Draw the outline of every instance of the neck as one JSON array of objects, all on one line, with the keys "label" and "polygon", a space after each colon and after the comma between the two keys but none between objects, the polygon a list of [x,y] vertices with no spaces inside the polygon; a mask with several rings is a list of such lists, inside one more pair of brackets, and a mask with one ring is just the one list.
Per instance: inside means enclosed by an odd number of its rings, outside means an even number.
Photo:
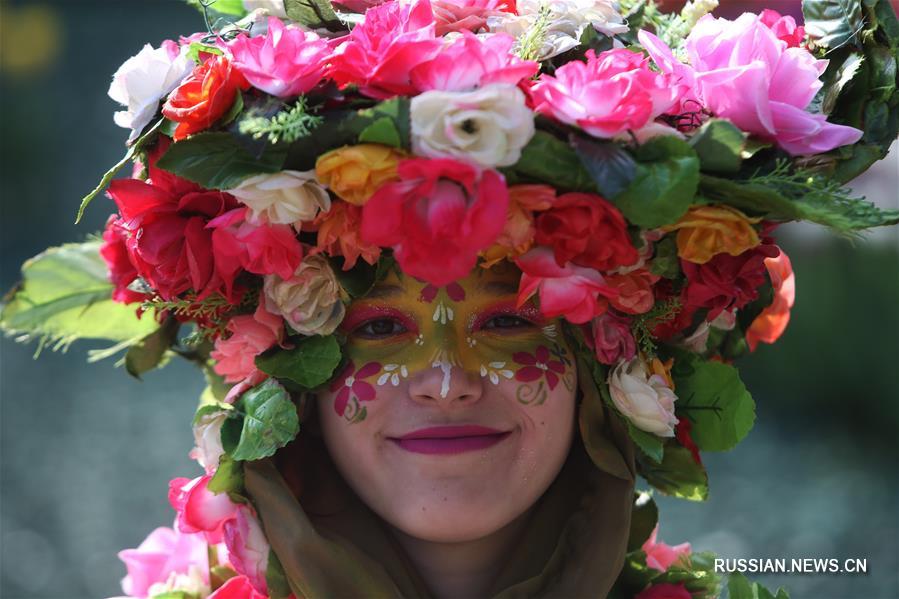
[{"label": "neck", "polygon": [[499,572],[506,558],[519,539],[528,520],[529,510],[504,527],[485,537],[464,542],[432,542],[409,536],[396,528],[392,528],[393,533],[433,594],[438,599],[469,599],[477,597],[485,597]]}]

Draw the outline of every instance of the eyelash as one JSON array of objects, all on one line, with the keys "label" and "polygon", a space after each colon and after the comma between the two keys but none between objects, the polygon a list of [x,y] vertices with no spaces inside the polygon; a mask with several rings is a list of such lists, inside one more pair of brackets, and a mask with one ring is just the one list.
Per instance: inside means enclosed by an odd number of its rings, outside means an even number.
[{"label": "eyelash", "polygon": [[[360,324],[353,329],[352,334],[358,337],[375,340],[398,336],[409,332],[409,328],[400,319],[389,317],[371,319]],[[501,331],[534,327],[538,325],[522,315],[514,313],[495,313],[481,320],[476,330],[491,331]],[[385,332],[376,332],[373,327],[382,323],[392,324],[392,330]],[[513,324],[505,326],[501,326],[496,323],[497,319],[513,319]]]}]

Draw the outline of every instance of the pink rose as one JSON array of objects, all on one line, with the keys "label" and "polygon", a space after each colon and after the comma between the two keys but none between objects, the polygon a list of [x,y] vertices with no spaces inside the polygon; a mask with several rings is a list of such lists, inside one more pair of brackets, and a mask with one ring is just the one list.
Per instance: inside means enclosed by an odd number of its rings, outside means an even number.
[{"label": "pink rose", "polygon": [[209,356],[217,361],[214,366],[215,372],[223,377],[227,383],[235,383],[252,376],[258,372],[254,361],[256,356],[282,341],[284,332],[283,321],[281,317],[267,311],[261,301],[254,314],[235,316],[227,323],[227,329],[231,334],[226,338],[220,338],[216,340],[214,349]]},{"label": "pink rose", "polygon": [[625,316],[616,314],[611,311],[607,311],[593,319],[591,329],[596,357],[599,362],[608,365],[614,365],[622,361],[628,361],[634,358],[636,354],[636,344],[630,329],[630,319]]},{"label": "pink rose", "polygon": [[775,10],[765,9],[759,14],[760,21],[771,30],[778,39],[787,43],[787,47],[799,47],[803,45],[805,34],[805,29],[801,26],[797,26],[793,16],[783,16]]},{"label": "pink rose", "polygon": [[229,579],[220,587],[207,598],[209,599],[269,599],[266,595],[258,592],[246,576],[237,576]]},{"label": "pink rose", "polygon": [[674,584],[668,583],[662,583],[651,586],[637,594],[634,599],[692,599],[692,596],[683,583]]},{"label": "pink rose", "polygon": [[521,60],[511,51],[516,39],[506,34],[496,34],[486,38],[480,38],[467,31],[463,31],[461,37],[454,42],[442,48],[434,58],[415,67],[411,73],[411,81],[418,91],[438,90],[449,91],[468,91],[493,83],[502,83],[516,85],[523,79],[531,78],[538,70],[539,66],[536,62]]},{"label": "pink rose", "polygon": [[449,159],[415,159],[402,160],[397,168],[400,180],[383,185],[363,207],[362,235],[364,242],[393,247],[395,257],[404,272],[437,286],[444,286],[467,275],[476,264],[478,253],[492,244],[503,230],[509,200],[504,178],[492,169],[481,170],[469,164]]},{"label": "pink rose", "polygon": [[728,119],[744,131],[774,142],[792,155],[821,153],[859,140],[863,132],[855,128],[828,123],[825,115],[808,113],[806,109],[817,92],[823,85],[819,78],[827,66],[827,60],[818,60],[803,47],[790,47],[754,14],[745,13],[735,21],[717,18],[707,15],[700,19],[684,43],[690,66],[678,64],[669,48],[655,36],[645,31],[639,32],[639,40],[661,70],[679,79],[678,85],[688,87],[698,103],[716,116]]},{"label": "pink rose", "polygon": [[571,125],[576,125],[595,137],[611,138],[628,130],[638,130],[671,107],[676,98],[668,76],[652,71],[648,65],[648,60],[638,53],[623,49],[615,49],[600,53],[597,57],[592,49],[585,54],[586,62],[572,60],[556,70],[554,76],[543,74],[531,89],[536,111]]},{"label": "pink rose", "polygon": [[328,74],[341,88],[357,84],[361,93],[375,99],[387,99],[397,95],[414,95],[416,91],[408,76],[415,66],[430,59],[438,53],[444,42],[435,37],[434,19],[428,0],[417,0],[411,4],[395,1],[386,3],[368,10],[363,23],[356,26],[336,50]]},{"label": "pink rose", "polygon": [[680,557],[689,555],[691,551],[691,545],[688,543],[684,543],[674,546],[670,546],[656,540],[657,538],[658,526],[657,524],[650,536],[643,545],[642,549],[646,555],[646,560],[647,566],[661,572],[666,572]]},{"label": "pink rose", "polygon": [[585,323],[604,312],[608,306],[607,298],[616,296],[616,291],[607,285],[599,272],[593,269],[578,266],[568,263],[564,266],[558,266],[550,248],[538,247],[519,257],[514,261],[522,271],[518,294],[518,302],[520,306],[533,295],[538,292],[541,313],[548,318],[563,316],[570,322],[577,324]]},{"label": "pink rose", "polygon": [[147,597],[150,587],[158,583],[164,583],[172,573],[187,574],[193,565],[203,572],[208,572],[207,545],[203,535],[186,533],[167,527],[159,527],[149,534],[143,542],[135,549],[126,549],[119,552],[118,557],[125,563],[128,573],[121,582],[123,591],[129,597]]},{"label": "pink rose", "polygon": [[270,17],[268,21],[268,30],[265,36],[250,37],[242,34],[223,46],[231,58],[232,65],[240,72],[253,87],[282,98],[300,95],[309,91],[321,81],[331,52],[328,42],[312,32],[303,30],[295,26],[285,26],[278,18]]},{"label": "pink rose", "polygon": [[246,505],[239,505],[235,517],[224,524],[224,543],[228,550],[230,563],[238,573],[246,576],[253,588],[263,595],[267,594],[268,590],[265,576],[270,548],[260,524],[252,509]]},{"label": "pink rose", "polygon": [[451,32],[457,32],[468,31],[477,33],[487,29],[487,18],[494,16],[502,16],[503,13],[514,12],[515,1],[511,0],[511,4],[506,0],[431,0],[432,8],[434,12],[436,23],[436,32],[439,37]]},{"label": "pink rose", "polygon": [[206,540],[210,543],[218,543],[222,541],[224,523],[235,516],[237,505],[232,502],[226,493],[216,494],[208,490],[208,483],[212,476],[208,474],[191,480],[186,478],[173,478],[169,484],[169,503],[178,513],[176,522],[178,530],[183,533],[205,533]]}]

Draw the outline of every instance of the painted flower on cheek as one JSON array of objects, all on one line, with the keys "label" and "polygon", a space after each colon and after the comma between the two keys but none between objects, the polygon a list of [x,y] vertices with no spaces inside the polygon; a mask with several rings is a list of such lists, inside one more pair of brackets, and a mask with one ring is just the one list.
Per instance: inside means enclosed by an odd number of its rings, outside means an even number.
[{"label": "painted flower on cheek", "polygon": [[565,366],[561,361],[552,359],[548,347],[541,345],[536,348],[533,354],[525,352],[517,352],[513,354],[513,361],[523,366],[515,372],[515,379],[522,382],[533,382],[545,378],[548,388],[554,390],[559,381],[559,376],[565,373]]},{"label": "painted flower on cheek", "polygon": [[351,360],[344,370],[331,384],[329,388],[332,393],[336,393],[334,400],[334,408],[337,415],[343,417],[350,399],[354,398],[360,402],[370,401],[375,399],[376,394],[374,386],[362,379],[371,377],[380,372],[382,368],[381,364],[377,362],[368,362],[357,371],[354,364]]}]

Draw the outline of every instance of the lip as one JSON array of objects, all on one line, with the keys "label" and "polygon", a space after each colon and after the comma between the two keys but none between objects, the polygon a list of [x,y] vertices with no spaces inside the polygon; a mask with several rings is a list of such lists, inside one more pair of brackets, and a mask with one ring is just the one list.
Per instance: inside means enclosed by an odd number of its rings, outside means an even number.
[{"label": "lip", "polygon": [[487,427],[471,425],[445,426],[431,427],[417,430],[397,438],[388,438],[401,448],[410,452],[430,455],[439,454],[454,454],[485,449],[500,442],[510,435],[512,431],[502,431]]}]

